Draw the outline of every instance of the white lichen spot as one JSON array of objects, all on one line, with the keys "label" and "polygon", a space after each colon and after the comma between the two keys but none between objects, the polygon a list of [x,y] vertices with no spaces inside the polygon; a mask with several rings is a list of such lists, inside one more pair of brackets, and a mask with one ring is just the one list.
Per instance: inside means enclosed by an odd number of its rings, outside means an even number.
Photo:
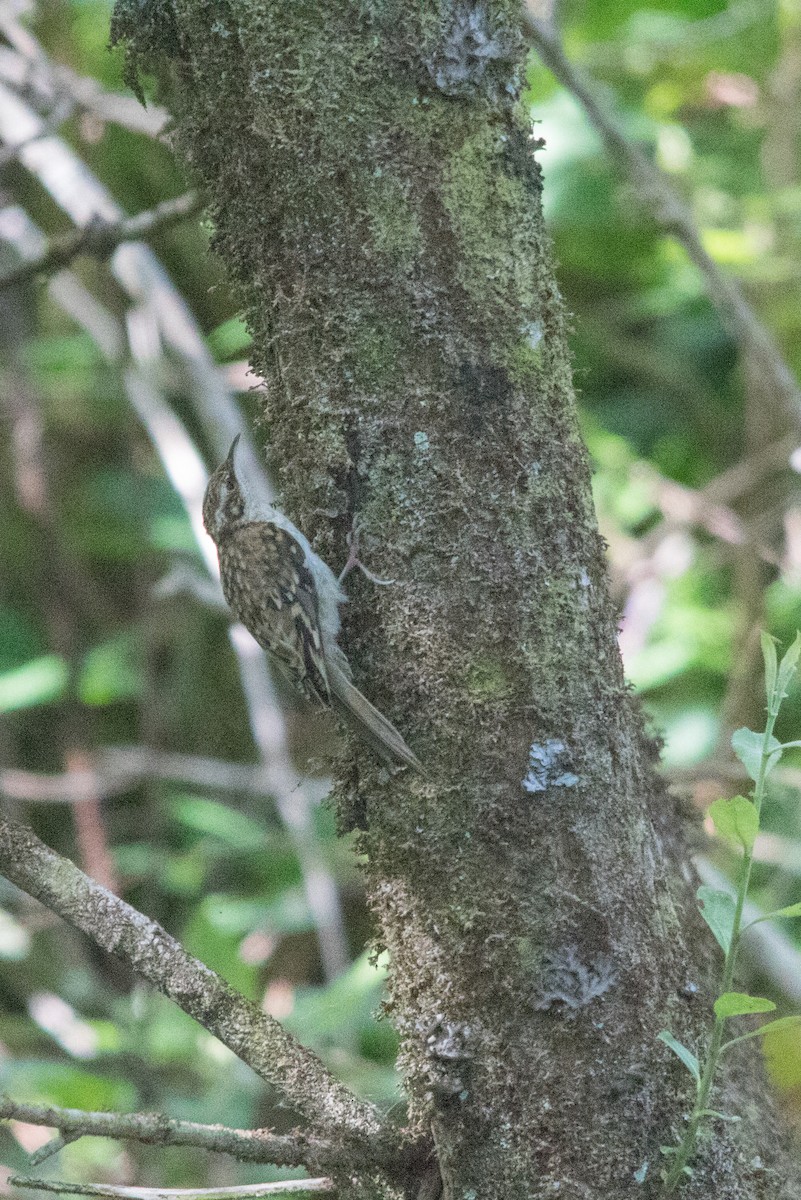
[{"label": "white lichen spot", "polygon": [[[519,55],[519,32],[503,25],[491,12],[487,3],[476,3],[465,0],[442,0],[441,9],[443,25],[442,38],[435,52],[426,62],[427,69],[437,88],[447,95],[465,95],[480,89],[494,95],[502,88],[511,92],[515,90],[516,80],[508,78],[509,70]],[[494,63],[504,64],[496,71],[491,70]]]},{"label": "white lichen spot", "polygon": [[544,336],[544,327],[541,321],[537,320],[525,324],[523,328],[523,335],[525,340],[531,349],[536,349],[542,341]]},{"label": "white lichen spot", "polygon": [[543,971],[536,1008],[543,1011],[556,1007],[563,1009],[568,1017],[573,1017],[593,1000],[603,995],[616,983],[618,976],[611,959],[603,953],[594,954],[587,962],[582,961],[577,945],[565,945],[543,956]]},{"label": "white lichen spot", "polygon": [[527,774],[522,781],[522,787],[529,793],[543,792],[552,787],[572,787],[580,782],[580,777],[568,768],[570,764],[570,753],[562,739],[552,738],[542,744],[534,742],[529,748],[529,761]]}]

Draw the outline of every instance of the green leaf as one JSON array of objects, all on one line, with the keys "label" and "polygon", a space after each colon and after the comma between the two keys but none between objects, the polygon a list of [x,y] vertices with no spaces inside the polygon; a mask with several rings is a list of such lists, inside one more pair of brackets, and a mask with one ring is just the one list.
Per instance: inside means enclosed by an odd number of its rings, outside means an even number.
[{"label": "green leaf", "polygon": [[769,702],[775,691],[777,676],[777,640],[763,630],[760,635],[763,659],[765,666],[765,675],[766,693]]},{"label": "green leaf", "polygon": [[796,1025],[801,1021],[801,1014],[793,1014],[764,1023],[759,1029],[735,1040],[743,1040],[755,1036],[760,1036]]},{"label": "green leaf", "polygon": [[700,1065],[697,1057],[685,1046],[680,1042],[667,1030],[663,1030],[658,1033],[657,1038],[667,1045],[686,1067],[697,1083],[700,1082]]},{"label": "green leaf", "polygon": [[777,685],[778,697],[781,701],[787,693],[786,689],[794,673],[796,672],[801,654],[801,632],[797,631],[795,639],[782,658],[778,671]]},{"label": "green leaf", "polygon": [[0,674],[0,712],[11,712],[47,703],[60,698],[66,689],[69,674],[67,665],[61,657],[54,655],[47,655],[35,659],[16,669]]},{"label": "green leaf", "polygon": [[740,844],[747,850],[752,850],[759,826],[759,818],[754,803],[745,797],[739,795],[731,798],[721,798],[713,802],[708,811],[717,832],[720,836]]},{"label": "green leaf", "polygon": [[748,924],[747,928],[767,920],[775,918],[786,918],[801,917],[801,903],[796,903],[785,907],[778,910],[774,910],[755,919]]},{"label": "green leaf", "polygon": [[225,362],[237,355],[246,356],[252,344],[252,338],[246,326],[239,318],[235,317],[224,322],[211,331],[208,336],[208,344],[217,362]]},{"label": "green leaf", "polygon": [[794,903],[777,910],[765,915],[769,918],[778,917],[797,917],[801,916],[801,902]]},{"label": "green leaf", "polygon": [[801,1014],[794,1014],[767,1022],[758,1028],[721,1044],[721,1053],[742,1042],[767,1035],[788,1028],[801,1022]]},{"label": "green leaf", "polygon": [[139,697],[144,687],[144,676],[141,663],[142,649],[141,638],[131,631],[126,631],[90,649],[84,658],[78,682],[78,695],[81,702],[89,706],[102,706]]},{"label": "green leaf", "polygon": [[[759,776],[765,740],[764,734],[753,731],[746,728],[740,728],[732,735],[731,744],[738,759],[743,763],[750,778],[756,782]],[[781,756],[782,749],[781,745],[775,737],[771,736],[768,743],[769,757],[765,775],[775,766]]]},{"label": "green leaf", "polygon": [[717,1017],[725,1019],[742,1015],[775,1011],[777,1004],[766,998],[752,996],[746,993],[732,992],[727,992],[718,997],[714,1004],[714,1012]]},{"label": "green leaf", "polygon": [[725,954],[729,951],[734,923],[736,904],[734,896],[730,893],[704,885],[697,889],[696,897],[699,903],[699,910]]},{"label": "green leaf", "polygon": [[169,807],[171,817],[196,833],[209,835],[220,840],[237,851],[246,852],[267,844],[268,835],[266,826],[244,813],[205,797],[188,794],[182,794],[172,798]]}]

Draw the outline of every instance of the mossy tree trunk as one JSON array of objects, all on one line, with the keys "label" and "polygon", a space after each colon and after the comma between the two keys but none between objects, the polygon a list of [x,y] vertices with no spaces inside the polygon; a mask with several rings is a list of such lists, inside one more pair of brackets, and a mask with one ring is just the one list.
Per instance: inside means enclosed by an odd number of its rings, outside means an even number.
[{"label": "mossy tree trunk", "polygon": [[[361,824],[370,898],[393,963],[387,1008],[399,1031],[413,1122],[433,1128],[447,1198],[643,1196],[659,1174],[659,1144],[674,1140],[690,1101],[689,1077],[655,1036],[666,1025],[694,1046],[708,1014],[700,961],[685,940],[693,908],[677,850],[676,819],[653,774],[653,751],[623,679],[586,456],[578,430],[564,319],[540,207],[541,178],[526,112],[517,100],[524,49],[512,0],[323,0],[282,4],[272,0],[119,0],[114,24],[134,70],[142,66],[168,78],[179,148],[208,191],[218,249],[236,280],[254,340],[253,366],[266,380],[263,435],[288,513],[333,565],[342,560],[347,530],[360,519],[362,558],[395,586],[379,589],[355,575],[344,635],[359,685],[388,713],[427,767],[428,776],[390,775],[357,748],[337,789],[344,822]],[[750,1164],[755,1152],[742,1125],[733,1144],[722,1126],[703,1150],[688,1195],[778,1196],[780,1185]]]}]

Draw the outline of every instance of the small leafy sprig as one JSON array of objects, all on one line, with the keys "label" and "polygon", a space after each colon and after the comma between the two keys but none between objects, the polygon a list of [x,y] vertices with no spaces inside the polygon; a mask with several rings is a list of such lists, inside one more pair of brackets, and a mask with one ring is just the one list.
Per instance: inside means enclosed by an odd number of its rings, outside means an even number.
[{"label": "small leafy sprig", "polygon": [[774,1011],[776,1006],[771,1000],[731,990],[742,936],[750,926],[773,917],[801,917],[801,902],[766,914],[743,926],[742,917],[753,864],[754,845],[759,828],[767,777],[788,748],[801,746],[801,740],[782,744],[773,735],[776,719],[801,656],[801,633],[778,663],[775,640],[764,632],[762,636],[767,702],[767,723],[762,733],[743,728],[733,733],[732,746],[754,784],[750,799],[744,796],[716,800],[707,811],[718,834],[742,849],[742,858],[736,894],[702,885],[697,892],[700,910],[725,955],[721,991],[713,1005],[714,1021],[704,1063],[666,1029],[657,1035],[677,1056],[696,1081],[696,1097],[684,1134],[677,1146],[661,1148],[671,1161],[662,1174],[665,1191],[670,1193],[693,1172],[689,1164],[695,1152],[700,1129],[708,1117],[738,1120],[708,1107],[721,1057],[739,1043],[801,1020],[801,1015],[775,1019],[741,1036],[725,1039],[726,1023],[733,1017]]}]

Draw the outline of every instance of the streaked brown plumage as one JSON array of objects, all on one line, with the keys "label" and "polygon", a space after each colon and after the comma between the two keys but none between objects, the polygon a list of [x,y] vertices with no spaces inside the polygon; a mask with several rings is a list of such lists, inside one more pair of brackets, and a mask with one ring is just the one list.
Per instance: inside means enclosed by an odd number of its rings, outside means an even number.
[{"label": "streaked brown plumage", "polygon": [[292,537],[284,531],[265,522],[242,521],[232,526],[221,546],[220,561],[223,590],[231,608],[260,644],[269,649],[305,696],[319,705],[330,707],[330,692],[325,669],[314,580],[304,562],[302,549]]},{"label": "streaked brown plumage", "polygon": [[337,642],[340,625],[338,608],[346,598],[334,573],[312,550],[304,535],[275,507],[266,511],[253,500],[236,462],[237,437],[225,461],[213,473],[204,496],[203,522],[217,546],[224,594],[233,612],[306,697],[322,708],[335,707],[383,758],[421,769],[420,763],[396,729],[351,682],[349,665]]}]

